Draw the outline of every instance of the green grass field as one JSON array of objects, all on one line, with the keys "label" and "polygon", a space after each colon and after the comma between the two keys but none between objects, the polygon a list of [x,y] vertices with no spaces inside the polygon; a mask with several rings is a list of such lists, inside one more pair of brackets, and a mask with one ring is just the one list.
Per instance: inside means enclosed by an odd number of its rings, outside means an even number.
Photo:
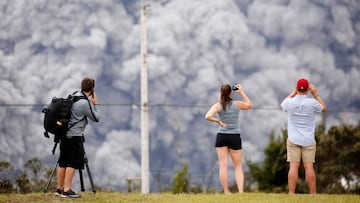
[{"label": "green grass field", "polygon": [[21,195],[23,194],[0,194],[0,202],[10,202],[14,203],[21,202],[93,202],[110,202],[108,203],[117,202],[125,203],[127,202],[132,203],[136,202],[157,203],[225,203],[230,202],[263,203],[317,203],[321,202],[332,203],[360,203],[360,195],[335,195],[319,194],[315,195],[301,194],[290,195],[286,194],[260,193],[248,193],[227,195],[221,194],[181,194],[159,193],[154,193],[145,195],[136,193],[127,194],[129,193],[103,192],[97,192],[96,194],[89,192],[81,193],[82,197],[77,199],[64,198],[58,197],[50,193],[45,194],[41,193]]}]

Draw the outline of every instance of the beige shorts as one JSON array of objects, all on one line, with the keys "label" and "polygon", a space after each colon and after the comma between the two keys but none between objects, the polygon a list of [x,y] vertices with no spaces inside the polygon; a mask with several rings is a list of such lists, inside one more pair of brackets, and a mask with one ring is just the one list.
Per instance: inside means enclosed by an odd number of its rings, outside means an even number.
[{"label": "beige shorts", "polygon": [[315,161],[316,144],[316,140],[312,145],[306,147],[294,144],[289,141],[289,139],[287,139],[287,161],[290,162],[300,162],[302,158],[303,163],[304,162],[310,162],[314,163]]}]

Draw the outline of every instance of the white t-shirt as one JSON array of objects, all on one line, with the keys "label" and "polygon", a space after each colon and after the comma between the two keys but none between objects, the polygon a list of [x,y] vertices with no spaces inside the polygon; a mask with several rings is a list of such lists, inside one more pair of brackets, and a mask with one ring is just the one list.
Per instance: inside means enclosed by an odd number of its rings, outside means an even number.
[{"label": "white t-shirt", "polygon": [[305,95],[297,95],[294,97],[285,99],[283,106],[283,111],[288,112],[288,137],[291,142],[298,145],[304,146],[308,146],[314,143],[315,137],[314,139],[315,125],[316,125],[315,120],[315,116],[316,112],[321,112],[323,108],[321,104],[316,100],[312,98],[309,98]]}]

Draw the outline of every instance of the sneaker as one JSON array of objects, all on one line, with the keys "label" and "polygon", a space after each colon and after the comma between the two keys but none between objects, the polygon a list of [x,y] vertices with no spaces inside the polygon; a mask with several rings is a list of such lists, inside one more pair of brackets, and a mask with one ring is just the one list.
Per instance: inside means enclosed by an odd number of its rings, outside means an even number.
[{"label": "sneaker", "polygon": [[82,197],[80,195],[75,193],[75,192],[70,189],[70,190],[65,192],[65,191],[62,193],[61,197],[77,198]]},{"label": "sneaker", "polygon": [[57,196],[61,196],[63,192],[64,191],[58,188],[59,189],[55,189],[57,190],[53,193]]}]

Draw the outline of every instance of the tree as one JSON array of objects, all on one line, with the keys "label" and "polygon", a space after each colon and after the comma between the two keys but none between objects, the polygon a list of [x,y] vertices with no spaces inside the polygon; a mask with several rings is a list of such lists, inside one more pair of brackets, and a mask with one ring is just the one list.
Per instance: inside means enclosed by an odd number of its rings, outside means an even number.
[{"label": "tree", "polygon": [[13,168],[12,166],[9,162],[3,161],[1,161],[0,164],[0,193],[10,193],[14,191],[13,185],[10,179],[7,178],[11,176],[10,174],[13,172]]},{"label": "tree", "polygon": [[286,162],[286,145],[287,133],[286,129],[282,129],[282,136],[275,137],[273,131],[270,135],[270,140],[268,146],[264,149],[265,157],[262,167],[258,163],[253,163],[248,159],[246,160],[247,164],[250,169],[249,173],[251,177],[257,181],[259,190],[267,192],[282,192],[286,190],[287,185],[287,181],[288,165]]},{"label": "tree", "polygon": [[[360,162],[356,160],[360,157],[360,121],[356,126],[344,124],[339,126],[331,126],[327,132],[325,132],[325,121],[323,118],[323,122],[317,126],[315,133],[315,137],[317,141],[316,162],[314,164],[317,176],[317,191],[320,193],[360,193]],[[253,163],[249,160],[246,161],[250,169],[249,173],[252,178],[257,182],[259,190],[267,192],[287,192],[287,182],[288,164],[286,161],[286,148],[287,132],[285,128],[281,130],[281,135],[275,139],[274,133],[270,133],[270,140],[268,146],[264,149],[265,159],[261,166],[257,163]],[[297,187],[297,193],[307,193],[308,191],[304,177],[304,171],[302,165],[299,171],[299,181]]]},{"label": "tree", "polygon": [[28,160],[27,161],[24,166],[24,168],[27,172],[27,174],[30,178],[31,187],[33,192],[38,192],[42,191],[42,188],[45,182],[46,181],[42,178],[40,178],[43,173],[43,167],[41,161],[37,158],[35,157]]},{"label": "tree", "polygon": [[18,188],[18,192],[21,193],[30,193],[31,191],[31,186],[30,181],[27,174],[23,171],[20,176],[16,177],[16,181]]},{"label": "tree", "polygon": [[185,193],[189,192],[189,189],[190,175],[188,172],[188,164],[184,163],[182,169],[178,171],[177,172],[174,179],[173,193]]},{"label": "tree", "polygon": [[328,131],[328,132],[319,138],[317,156],[317,161],[316,168],[318,176],[318,191],[325,193],[360,193],[360,163],[358,160],[360,156],[360,121],[356,126],[350,125],[332,126]]},{"label": "tree", "polygon": [[42,190],[43,185],[44,186],[46,182],[45,177],[49,176],[50,170],[48,169],[49,170],[44,169],[41,162],[38,158],[35,157],[28,160],[27,161],[24,165],[23,171],[20,175],[16,177],[16,182],[20,193],[39,192],[43,191]]}]

